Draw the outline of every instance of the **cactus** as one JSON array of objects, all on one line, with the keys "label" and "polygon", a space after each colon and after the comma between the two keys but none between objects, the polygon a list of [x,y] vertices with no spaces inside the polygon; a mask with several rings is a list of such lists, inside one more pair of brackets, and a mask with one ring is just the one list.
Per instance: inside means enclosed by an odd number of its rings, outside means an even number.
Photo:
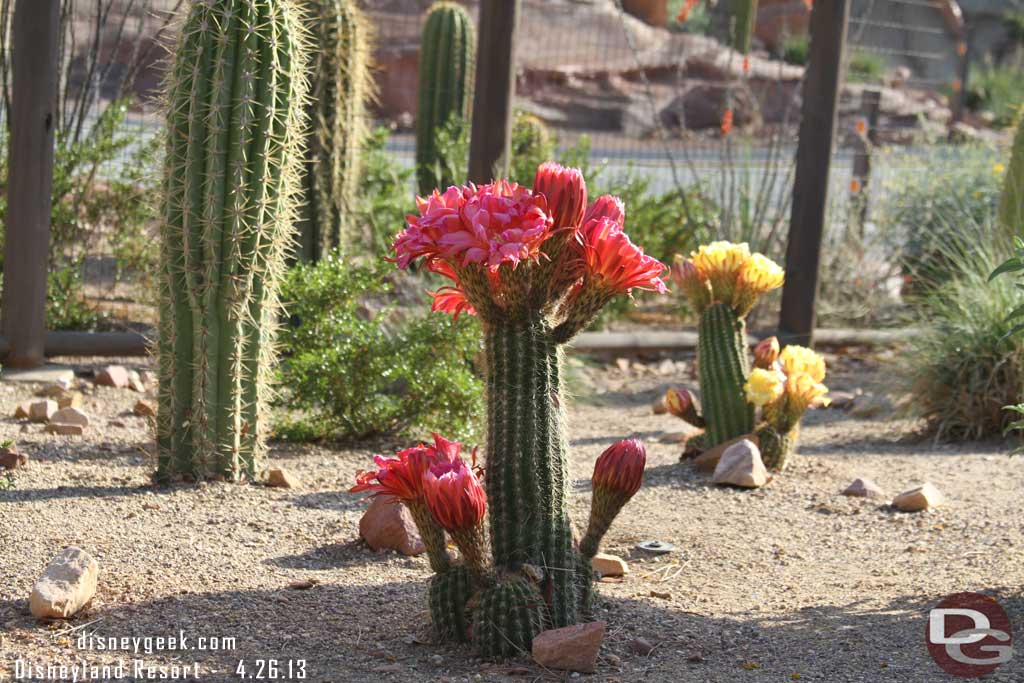
[{"label": "cactus", "polygon": [[255,477],[260,474],[264,453],[264,410],[272,368],[278,281],[291,243],[304,116],[305,80],[302,60],[303,34],[295,6],[287,0],[227,0],[194,3],[182,28],[167,86],[168,128],[164,183],[164,213],[161,227],[159,357],[160,384],[157,429],[158,480]]},{"label": "cactus", "polygon": [[757,17],[758,0],[731,0],[730,9],[732,28],[732,42],[734,49],[744,54],[749,53]]},{"label": "cactus", "polygon": [[422,34],[419,71],[416,143],[416,162],[419,193],[426,196],[434,187],[444,188],[454,183],[457,179],[440,177],[442,164],[438,156],[437,135],[454,116],[469,121],[472,96],[476,48],[472,20],[465,8],[453,2],[442,1],[434,4],[429,10]]},{"label": "cactus", "polygon": [[[699,375],[703,408],[703,415],[691,394],[684,389],[668,389],[665,400],[668,412],[705,431],[686,440],[683,459],[740,436],[755,434],[759,440],[762,456],[766,466],[777,471],[783,469],[795,446],[799,421],[806,409],[826,402],[825,365],[821,357],[805,347],[790,346],[780,351],[778,340],[773,337],[763,340],[754,350],[752,363],[745,341],[745,317],[763,294],[782,285],[784,277],[782,269],[760,254],[751,254],[746,244],[716,243],[701,247],[687,259],[677,255],[671,275],[700,317],[698,349]],[[756,425],[756,409],[761,408],[762,424]]]},{"label": "cactus", "polygon": [[[605,195],[588,207],[585,184],[581,172],[545,162],[537,171],[533,191],[504,180],[482,186],[453,187],[431,193],[395,240],[396,263],[404,268],[422,257],[428,267],[454,283],[433,293],[435,311],[479,315],[483,328],[487,388],[485,489],[490,552],[484,550],[482,491],[468,466],[454,462],[458,447],[434,448],[431,464],[417,464],[416,456],[378,461],[379,472],[361,475],[356,490],[387,491],[411,501],[421,495],[406,481],[419,481],[434,521],[449,533],[460,551],[474,595],[465,603],[472,614],[472,640],[484,656],[506,656],[530,650],[532,638],[543,628],[571,625],[589,610],[591,584],[590,560],[616,515],[640,486],[646,456],[639,442],[622,442],[605,451],[595,464],[591,518],[585,539],[575,549],[569,512],[568,440],[566,435],[562,381],[562,345],[584,328],[613,297],[638,289],[666,292],[661,276],[666,267],[631,243],[623,229],[624,207],[619,199]],[[462,580],[445,576],[463,565],[455,564],[432,583],[432,615],[438,632],[456,640],[462,635]]]},{"label": "cactus", "polygon": [[429,594],[431,617],[441,639],[466,643],[469,639],[469,615],[468,604],[477,587],[471,572],[465,565],[452,565],[449,569],[434,575],[431,580]]},{"label": "cactus", "polygon": [[304,213],[300,228],[301,238],[301,255],[307,260],[318,260],[321,255],[345,241],[352,229],[351,218],[362,168],[363,148],[369,132],[366,106],[374,91],[371,69],[372,27],[353,0],[303,0],[312,37],[316,46],[310,66],[309,128],[307,133],[306,168],[304,179]]},{"label": "cactus", "polygon": [[1009,165],[1004,182],[999,209],[999,222],[1005,234],[1009,236],[1020,235],[1024,230],[1024,120],[1018,123],[1014,139],[1013,148]]},{"label": "cactus", "polygon": [[708,445],[714,446],[742,435],[751,433],[754,425],[754,407],[747,402],[743,388],[750,370],[745,337],[745,325],[728,304],[720,303],[709,306],[700,316],[698,357],[700,385]]},{"label": "cactus", "polygon": [[537,587],[528,579],[516,576],[512,576],[482,591],[474,613],[473,628],[473,639],[481,655],[489,657],[506,657],[518,655],[530,651],[533,638],[545,628],[545,602]]}]

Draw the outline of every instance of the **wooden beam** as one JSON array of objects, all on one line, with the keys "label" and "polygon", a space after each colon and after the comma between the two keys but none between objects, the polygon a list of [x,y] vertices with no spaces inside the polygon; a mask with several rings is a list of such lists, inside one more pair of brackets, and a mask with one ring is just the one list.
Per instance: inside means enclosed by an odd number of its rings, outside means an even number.
[{"label": "wooden beam", "polygon": [[827,211],[830,164],[832,158],[850,6],[850,0],[832,0],[828,2],[815,2],[811,13],[809,63],[805,76],[795,178],[785,266],[786,280],[783,290],[779,329],[779,339],[785,343],[812,344],[816,318],[816,302],[819,285],[819,267],[822,241]]},{"label": "wooden beam", "polygon": [[[45,333],[44,352],[45,357],[66,356],[147,356],[150,352],[148,340],[141,334],[134,332],[95,332],[58,331]],[[4,336],[0,336],[0,353],[8,353],[10,346],[9,340]]]},{"label": "wooden beam", "polygon": [[58,0],[17,0],[13,16],[12,61],[12,107],[8,163],[6,240],[3,281],[2,328],[9,342],[9,350],[4,360],[5,364],[18,367],[29,367],[41,364],[44,360],[47,277],[57,98],[60,4]]},{"label": "wooden beam", "polygon": [[477,58],[471,132],[468,180],[478,183],[486,183],[497,177],[507,176],[510,153],[512,110],[515,82],[515,39],[521,0],[480,0]]}]

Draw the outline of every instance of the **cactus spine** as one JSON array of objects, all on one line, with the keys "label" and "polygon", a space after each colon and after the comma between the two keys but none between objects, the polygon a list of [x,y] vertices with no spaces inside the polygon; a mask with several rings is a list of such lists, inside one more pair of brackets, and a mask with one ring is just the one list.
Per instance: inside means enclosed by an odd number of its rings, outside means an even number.
[{"label": "cactus spine", "polygon": [[462,5],[443,1],[434,4],[429,10],[422,34],[419,71],[416,146],[417,177],[420,194],[427,195],[436,187],[443,189],[461,179],[439,177],[441,166],[437,144],[438,133],[454,116],[469,120],[470,113],[475,63],[475,40],[471,17]]},{"label": "cactus spine", "polygon": [[1017,125],[1010,162],[1004,182],[999,211],[999,222],[1006,236],[1018,235],[1024,232],[1024,119]]},{"label": "cactus spine", "polygon": [[698,357],[702,402],[706,424],[707,445],[711,447],[742,435],[751,433],[754,425],[754,407],[746,401],[744,386],[751,368],[746,346],[744,321],[727,304],[711,304],[701,315],[699,326],[699,340]]},{"label": "cactus spine", "polygon": [[732,0],[730,5],[732,21],[733,41],[733,48],[744,54],[749,53],[756,22],[758,0]]},{"label": "cactus spine", "polygon": [[158,480],[221,478],[233,480],[259,476],[265,448],[262,416],[272,365],[278,282],[292,237],[305,90],[302,31],[295,6],[287,0],[210,0],[193,4],[183,27],[167,83],[168,130],[164,185],[164,215],[161,230],[159,356],[160,386],[157,428]]},{"label": "cactus spine", "polygon": [[374,96],[371,69],[371,26],[353,0],[304,0],[312,36],[316,45],[310,69],[309,125],[304,190],[305,209],[301,229],[301,253],[306,260],[318,260],[322,254],[344,242],[352,230],[351,218],[361,173],[364,145],[369,131],[366,104]]}]

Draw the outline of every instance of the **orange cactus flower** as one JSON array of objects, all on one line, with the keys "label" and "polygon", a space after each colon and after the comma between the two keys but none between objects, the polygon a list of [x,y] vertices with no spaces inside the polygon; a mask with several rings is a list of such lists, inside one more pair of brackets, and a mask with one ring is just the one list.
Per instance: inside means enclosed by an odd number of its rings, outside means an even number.
[{"label": "orange cactus flower", "polygon": [[621,293],[628,293],[634,288],[663,293],[668,291],[661,277],[666,268],[660,261],[644,253],[642,248],[634,245],[618,223],[608,218],[591,219],[579,233],[579,242],[582,248],[586,278],[603,289]]},{"label": "orange cactus flower", "polygon": [[734,114],[731,107],[725,110],[722,116],[720,128],[722,136],[726,136],[729,135],[733,128],[734,120]]},{"label": "orange cactus flower", "polygon": [[696,6],[699,0],[685,0],[680,9],[676,17],[676,22],[681,24],[687,21],[691,12]]},{"label": "orange cactus flower", "polygon": [[742,72],[745,74],[749,74],[751,65],[750,59],[748,55],[744,55],[741,64]]},{"label": "orange cactus flower", "polygon": [[852,194],[856,194],[860,192],[861,186],[861,181],[857,178],[851,178],[849,185],[849,189]]},{"label": "orange cactus flower", "polygon": [[859,117],[856,121],[854,125],[855,130],[857,134],[862,136],[866,135],[867,131],[867,121],[863,117]]}]

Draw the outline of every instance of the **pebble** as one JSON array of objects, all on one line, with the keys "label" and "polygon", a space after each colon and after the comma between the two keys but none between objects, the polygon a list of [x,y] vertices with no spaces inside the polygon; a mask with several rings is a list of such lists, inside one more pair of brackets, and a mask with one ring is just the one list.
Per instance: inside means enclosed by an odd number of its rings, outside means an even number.
[{"label": "pebble", "polygon": [[129,372],[124,366],[118,365],[108,365],[97,372],[95,376],[95,384],[102,386],[107,386],[117,388],[126,388],[129,384]]},{"label": "pebble", "polygon": [[886,494],[873,480],[865,477],[858,477],[841,493],[845,496],[871,498],[884,498]]},{"label": "pebble", "polygon": [[297,488],[301,487],[301,482],[297,477],[284,468],[271,468],[267,474],[266,485],[270,487],[291,488]]},{"label": "pebble", "polygon": [[904,492],[896,496],[892,502],[893,507],[903,512],[916,512],[940,506],[944,501],[942,494],[935,486],[929,483],[925,483],[921,486]]}]

